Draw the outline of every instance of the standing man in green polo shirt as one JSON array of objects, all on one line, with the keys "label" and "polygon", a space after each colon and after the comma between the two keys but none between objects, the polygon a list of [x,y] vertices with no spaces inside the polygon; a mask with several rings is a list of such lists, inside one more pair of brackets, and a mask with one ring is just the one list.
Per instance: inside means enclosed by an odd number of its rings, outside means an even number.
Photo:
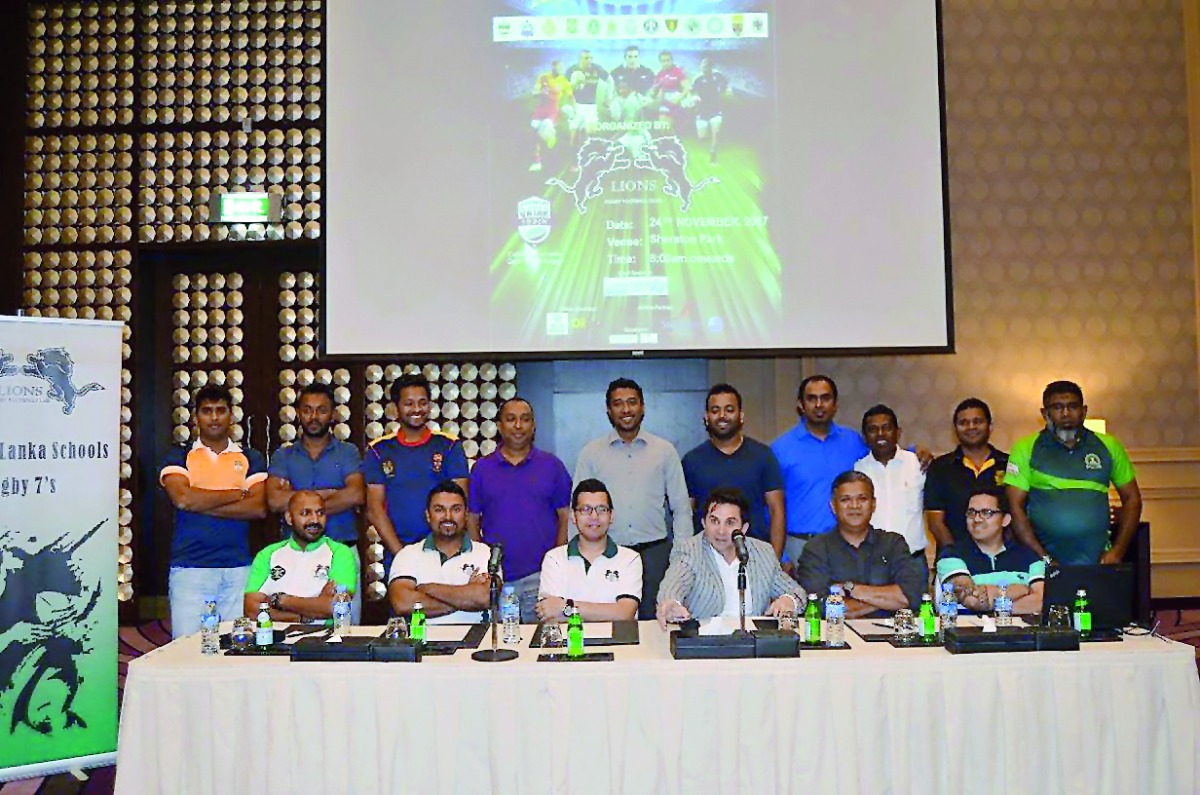
[{"label": "standing man in green polo shirt", "polygon": [[[1115,438],[1083,427],[1087,412],[1080,386],[1067,380],[1050,383],[1043,392],[1044,430],[1018,441],[1011,450],[1005,481],[1016,536],[1023,544],[1063,565],[1120,563],[1136,532],[1141,516],[1141,496],[1133,467],[1123,446]],[[1117,490],[1123,502],[1117,534],[1109,547],[1109,514],[1108,489],[1110,482]]]}]

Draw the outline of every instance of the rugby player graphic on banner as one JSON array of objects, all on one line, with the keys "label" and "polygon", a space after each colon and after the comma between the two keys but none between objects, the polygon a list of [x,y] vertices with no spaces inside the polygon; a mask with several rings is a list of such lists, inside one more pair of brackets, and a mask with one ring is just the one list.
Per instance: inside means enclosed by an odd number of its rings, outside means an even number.
[{"label": "rugby player graphic on banner", "polygon": [[112,763],[116,746],[117,692],[118,483],[122,448],[120,437],[122,324],[108,322],[0,318],[0,781]]},{"label": "rugby player graphic on banner", "polygon": [[490,313],[493,330],[520,328],[522,345],[579,350],[646,349],[703,346],[717,349],[759,344],[777,333],[782,303],[780,260],[771,233],[770,199],[776,160],[775,60],[771,2],[738,0],[677,0],[636,5],[637,14],[605,15],[608,5],[571,0],[525,1],[498,2],[491,22],[494,86],[493,135],[506,156],[491,158],[490,227],[494,243]]}]

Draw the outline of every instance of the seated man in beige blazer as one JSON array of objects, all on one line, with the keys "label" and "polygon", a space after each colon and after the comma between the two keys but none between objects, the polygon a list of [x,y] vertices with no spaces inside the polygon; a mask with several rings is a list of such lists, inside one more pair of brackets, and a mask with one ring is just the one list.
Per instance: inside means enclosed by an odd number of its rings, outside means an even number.
[{"label": "seated man in beige blazer", "polygon": [[[750,504],[739,489],[719,486],[710,492],[702,507],[702,533],[683,540],[676,539],[669,566],[658,594],[657,617],[660,625],[665,631],[667,623],[720,616],[737,617],[739,613],[737,578],[739,563],[733,538],[735,532],[746,533],[749,527]],[[798,612],[805,602],[799,584],[783,572],[771,544],[746,536],[747,561],[746,615],[778,615],[784,612]]]}]

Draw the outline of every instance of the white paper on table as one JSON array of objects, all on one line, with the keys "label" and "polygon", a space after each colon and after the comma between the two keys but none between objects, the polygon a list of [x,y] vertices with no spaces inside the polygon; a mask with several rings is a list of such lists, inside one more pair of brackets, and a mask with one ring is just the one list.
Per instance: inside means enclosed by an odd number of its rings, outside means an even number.
[{"label": "white paper on table", "polygon": [[[957,620],[958,626],[981,627],[985,624],[983,615],[960,615]],[[1016,616],[1012,616],[1012,626],[1017,627],[1026,627],[1031,625],[1021,617]]]},{"label": "white paper on table", "polygon": [[[740,625],[739,619],[731,617],[721,616],[717,616],[712,618],[700,621],[699,635],[703,636],[720,635],[728,635],[739,629]],[[751,625],[749,618],[746,624]]]},{"label": "white paper on table", "polygon": [[613,624],[610,622],[601,622],[597,623],[584,623],[584,637],[585,641],[589,639],[611,639],[613,635]]},{"label": "white paper on table", "polygon": [[432,624],[426,623],[426,641],[431,642],[458,642],[463,640],[472,625],[450,624]]}]

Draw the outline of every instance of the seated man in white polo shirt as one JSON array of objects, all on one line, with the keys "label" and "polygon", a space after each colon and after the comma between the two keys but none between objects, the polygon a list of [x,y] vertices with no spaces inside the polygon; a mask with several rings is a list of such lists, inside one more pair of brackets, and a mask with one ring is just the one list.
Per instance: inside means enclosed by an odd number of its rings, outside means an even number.
[{"label": "seated man in white polo shirt", "polygon": [[572,494],[572,512],[578,533],[568,544],[551,549],[543,557],[537,615],[540,620],[562,617],[568,599],[572,600],[585,621],[635,620],[642,591],[642,556],[629,548],[619,546],[608,537],[613,508],[610,494],[604,483],[592,478],[581,481]]},{"label": "seated man in white polo shirt", "polygon": [[420,602],[429,623],[459,624],[482,623],[490,600],[490,578],[487,572],[490,552],[489,545],[472,540],[466,530],[466,494],[460,485],[447,479],[434,487],[428,494],[425,517],[432,533],[424,540],[404,546],[394,558],[389,575],[388,597],[393,610],[400,615],[411,615],[415,603]]},{"label": "seated man in white polo shirt", "polygon": [[268,546],[256,555],[251,566],[243,602],[245,616],[256,616],[262,603],[266,601],[273,621],[286,622],[319,623],[331,619],[335,587],[344,584],[351,595],[356,591],[358,567],[356,556],[350,547],[325,537],[326,520],[325,500],[315,491],[296,491],[290,496],[284,518],[293,531],[290,538]]}]

